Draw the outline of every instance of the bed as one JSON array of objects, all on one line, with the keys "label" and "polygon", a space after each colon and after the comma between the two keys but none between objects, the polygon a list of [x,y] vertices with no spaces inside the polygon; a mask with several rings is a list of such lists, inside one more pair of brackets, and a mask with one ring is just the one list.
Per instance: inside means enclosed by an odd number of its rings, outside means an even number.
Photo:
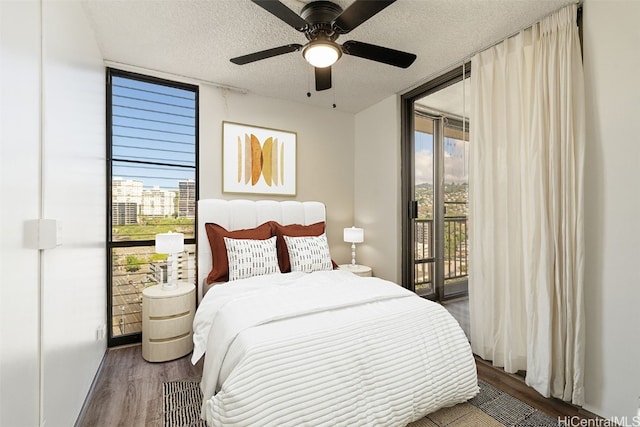
[{"label": "bed", "polygon": [[[375,277],[361,277],[327,264],[324,251],[311,267],[305,265],[307,252],[298,252],[299,247],[329,251],[324,234],[325,208],[321,202],[224,200],[209,199],[198,201],[198,291],[199,305],[194,321],[194,342],[193,363],[204,357],[202,383],[203,401],[201,416],[212,426],[403,426],[441,408],[466,401],[478,393],[475,362],[466,336],[452,316],[440,305],[421,298],[397,284]],[[273,237],[259,239],[227,237],[228,277],[221,283],[208,284],[216,267],[217,246],[212,253],[205,224],[213,224],[230,232],[259,229],[263,224],[271,224]],[[265,253],[265,261],[255,262],[258,273],[272,262],[274,241],[285,240],[292,271],[283,273],[282,254],[276,250],[278,271],[268,270],[267,274],[246,274],[234,252],[234,245],[240,244],[243,251],[252,245]],[[282,240],[284,230],[297,230]],[[305,230],[315,230],[306,237]]]}]

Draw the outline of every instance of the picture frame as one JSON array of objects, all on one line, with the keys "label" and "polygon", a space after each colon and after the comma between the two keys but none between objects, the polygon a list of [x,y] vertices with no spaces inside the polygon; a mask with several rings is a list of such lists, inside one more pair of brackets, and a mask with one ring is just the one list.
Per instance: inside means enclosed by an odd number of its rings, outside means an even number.
[{"label": "picture frame", "polygon": [[223,184],[223,193],[235,193],[279,195],[296,196],[296,160],[297,136],[295,132],[232,122],[222,121],[222,140],[223,154],[222,158]]}]

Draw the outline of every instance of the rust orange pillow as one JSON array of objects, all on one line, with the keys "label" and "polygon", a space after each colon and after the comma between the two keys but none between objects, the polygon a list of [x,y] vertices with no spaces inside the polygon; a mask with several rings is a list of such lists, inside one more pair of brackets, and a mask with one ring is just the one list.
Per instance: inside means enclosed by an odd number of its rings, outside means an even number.
[{"label": "rust orange pillow", "polygon": [[[277,239],[276,245],[280,270],[283,273],[291,271],[291,267],[289,254],[286,243],[283,236],[297,237],[312,236],[321,236],[325,231],[325,222],[323,221],[308,225],[295,224],[283,225],[272,221],[271,224]],[[332,261],[333,269],[338,266]]]},{"label": "rust orange pillow", "polygon": [[206,223],[205,228],[211,249],[212,255],[212,269],[208,275],[206,281],[208,285],[215,282],[224,282],[228,281],[229,270],[227,252],[224,237],[236,239],[244,239],[265,240],[274,236],[271,223],[267,222],[255,228],[230,231],[217,224],[211,223]]}]

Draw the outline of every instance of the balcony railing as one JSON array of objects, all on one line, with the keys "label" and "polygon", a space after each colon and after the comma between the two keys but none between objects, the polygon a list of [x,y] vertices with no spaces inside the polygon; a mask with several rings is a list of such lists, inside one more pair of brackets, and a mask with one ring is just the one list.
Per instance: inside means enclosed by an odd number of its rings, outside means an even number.
[{"label": "balcony railing", "polygon": [[[454,216],[444,218],[444,275],[445,283],[465,279],[468,275],[467,269],[468,261],[468,218],[464,216]],[[434,254],[431,246],[434,223],[432,219],[416,219],[414,232],[415,240],[414,245],[415,283],[416,287],[427,287],[431,285],[433,280],[433,270]]]},{"label": "balcony railing", "polygon": [[[142,331],[142,292],[146,287],[162,283],[166,278],[167,272],[166,256],[156,254],[153,246],[136,246],[112,248],[112,262],[113,266],[112,281],[112,336],[116,337],[138,333]],[[178,280],[196,284],[195,271],[195,245],[188,244],[178,261]]]}]

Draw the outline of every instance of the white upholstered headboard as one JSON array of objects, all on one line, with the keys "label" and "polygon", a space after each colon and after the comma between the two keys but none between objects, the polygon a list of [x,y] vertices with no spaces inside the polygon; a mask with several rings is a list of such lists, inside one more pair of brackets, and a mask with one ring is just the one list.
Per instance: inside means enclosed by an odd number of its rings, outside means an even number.
[{"label": "white upholstered headboard", "polygon": [[276,221],[283,225],[296,224],[309,225],[317,222],[326,220],[326,211],[325,206],[322,202],[312,201],[303,202],[293,201],[283,201],[263,200],[259,201],[243,200],[201,199],[198,203],[197,245],[198,301],[202,300],[206,284],[205,280],[212,267],[212,256],[205,228],[205,223],[215,223],[231,231],[240,229],[253,228],[268,221]]}]

